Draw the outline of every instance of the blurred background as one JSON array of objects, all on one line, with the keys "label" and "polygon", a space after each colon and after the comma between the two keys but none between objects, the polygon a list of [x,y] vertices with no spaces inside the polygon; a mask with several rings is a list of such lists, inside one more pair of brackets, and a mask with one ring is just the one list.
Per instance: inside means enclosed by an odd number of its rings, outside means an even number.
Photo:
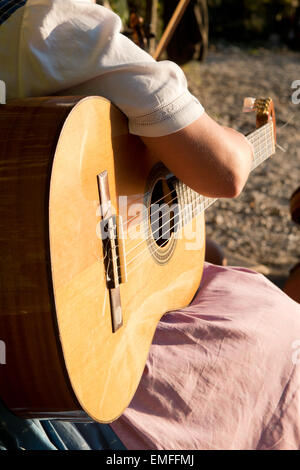
[{"label": "blurred background", "polygon": [[[168,47],[168,55],[177,56],[178,61],[184,61],[186,55],[186,59],[191,59],[192,45],[198,45],[198,50],[204,44],[204,48],[208,46],[206,36],[209,31],[209,40],[213,43],[217,40],[226,41],[232,43],[267,43],[272,46],[282,43],[294,49],[300,49],[300,0],[189,0],[183,17],[176,29]],[[146,38],[155,36],[155,41],[158,42],[179,1],[173,0],[100,0],[95,2],[111,8],[122,18],[125,32],[129,35],[132,28],[130,17],[134,11],[142,20],[141,28]],[[200,53],[200,57],[196,57],[197,49],[193,58],[205,59],[205,54]],[[150,48],[148,43],[145,48]]]},{"label": "blurred background", "polygon": [[[292,102],[293,82],[300,79],[300,0],[190,0],[180,21],[159,52],[158,58],[173,60],[183,68],[191,91],[205,107],[206,111],[222,125],[230,126],[246,134],[255,128],[255,115],[241,113],[244,96],[272,97],[275,103],[277,122],[277,139],[280,146],[274,156],[255,170],[250,176],[244,192],[235,200],[223,199],[206,211],[206,223],[207,235],[222,247],[230,265],[240,265],[251,267],[264,274],[280,286],[284,284],[290,270],[300,259],[300,226],[292,222],[290,212],[290,197],[300,184],[300,105]],[[151,54],[155,54],[178,2],[173,0],[103,0],[101,3],[117,12],[122,19],[124,33]]]}]

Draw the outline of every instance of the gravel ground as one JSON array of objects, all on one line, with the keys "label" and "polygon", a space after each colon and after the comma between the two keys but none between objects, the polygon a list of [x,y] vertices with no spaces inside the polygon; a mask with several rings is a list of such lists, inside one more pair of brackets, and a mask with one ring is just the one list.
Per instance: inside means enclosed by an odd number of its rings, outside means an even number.
[{"label": "gravel ground", "polygon": [[284,148],[285,152],[278,149],[275,156],[262,164],[252,173],[242,194],[234,200],[224,199],[220,200],[206,212],[206,224],[208,236],[220,244],[224,249],[229,264],[255,267],[280,285],[287,276],[290,268],[300,259],[300,227],[291,221],[289,210],[289,200],[292,193],[300,184],[300,106],[292,103],[292,82],[300,77],[300,54],[283,49],[274,50],[260,49],[244,49],[233,46],[213,46],[205,63],[191,62],[183,67],[188,79],[190,89],[199,99],[208,113],[223,125],[230,126],[244,133],[254,130],[255,122],[255,113],[242,113],[241,110],[244,97],[272,97],[275,104],[277,123],[277,140],[279,145]]}]

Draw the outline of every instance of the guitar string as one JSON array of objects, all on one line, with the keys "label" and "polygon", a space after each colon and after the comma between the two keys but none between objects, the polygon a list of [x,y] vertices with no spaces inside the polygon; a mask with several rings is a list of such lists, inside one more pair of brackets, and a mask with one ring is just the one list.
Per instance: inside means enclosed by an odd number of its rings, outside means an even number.
[{"label": "guitar string", "polygon": [[[194,209],[193,207],[191,213],[186,215],[191,216],[190,222],[196,215],[198,215],[206,209],[213,203],[218,199],[211,198],[206,198],[205,203],[198,204]],[[147,247],[142,251],[136,255],[136,256],[126,263],[126,266],[128,266],[140,256],[140,255],[148,253],[149,256],[159,251],[169,240],[168,238],[163,244],[151,253]],[[266,156],[260,151],[260,156],[254,160],[257,165],[259,164],[271,155]],[[142,262],[135,266],[132,270],[128,271],[127,276],[133,272],[136,268],[142,264],[143,260]],[[174,225],[174,230],[183,223],[181,218],[178,223]],[[187,209],[183,208],[177,215],[179,217]],[[169,232],[168,230],[162,234],[160,238],[161,238]],[[182,224],[182,229],[188,223],[186,222]],[[147,241],[151,236],[141,242]],[[202,198],[200,194],[197,199]],[[116,260],[118,257],[113,258]],[[171,220],[177,216],[174,216]],[[155,232],[151,235],[153,236]],[[161,230],[161,226],[159,230]]]},{"label": "guitar string", "polygon": [[[126,268],[130,264],[141,255],[145,254],[146,255],[151,256],[159,251],[169,240],[168,239],[160,246],[158,246],[156,250],[152,251],[152,253],[150,252],[148,247],[146,247],[146,248],[127,263],[126,264]],[[216,199],[211,199],[213,200],[206,200],[203,208],[203,204],[201,204],[192,211],[192,216],[191,220],[196,216],[194,215],[199,215],[204,210],[208,208],[212,203],[216,201]],[[144,258],[143,258],[140,263],[134,266],[134,268],[128,271],[127,276],[137,269],[144,262]],[[183,220],[180,220],[175,226],[175,228],[181,224]],[[262,157],[261,162],[265,160],[265,159],[269,157]],[[167,231],[165,233],[161,235],[161,239],[165,234],[166,236]],[[109,265],[111,261],[111,259],[109,259],[108,269],[109,269]],[[182,229],[183,229],[186,224],[182,224]],[[200,205],[200,210],[201,211],[197,212],[199,207]],[[113,260],[117,260],[117,255]],[[184,212],[184,208],[181,212],[181,213]]]},{"label": "guitar string", "polygon": [[[199,199],[204,198],[206,197],[202,195],[198,195],[195,199],[194,197],[194,201],[189,203],[185,204],[185,206],[191,205],[197,201]],[[152,236],[159,232],[164,225],[172,220],[177,216],[175,216],[166,222],[155,231],[152,234]],[[143,240],[129,250],[126,255],[127,255],[133,251],[139,246],[143,243],[144,240]],[[159,209],[152,214],[151,215],[153,218],[153,215],[158,213],[161,209]],[[177,198],[178,200],[178,196],[177,196],[170,201],[171,202],[176,201]],[[138,227],[139,227],[143,224],[139,224],[135,226]],[[182,210],[188,210],[186,207]],[[178,202],[178,206],[181,206],[180,202],[179,204]],[[129,233],[129,237],[131,234],[132,233]],[[133,234],[133,229],[132,232]]]},{"label": "guitar string", "polygon": [[[153,188],[142,195],[135,198],[135,200],[140,200],[145,198],[145,196],[152,194]],[[152,204],[157,204],[158,202],[174,192],[174,190],[170,192],[163,196],[159,199]],[[132,220],[136,218],[139,214],[136,214],[136,215],[132,217],[125,222],[124,221],[124,225],[126,225]],[[132,202],[131,200],[130,202]]]},{"label": "guitar string", "polygon": [[[141,254],[145,253],[145,255],[151,256],[156,253],[162,248],[160,247],[159,247],[155,250],[151,252],[149,251],[148,247],[139,254]],[[143,256],[143,258],[140,263],[134,266],[133,269],[132,269],[128,271],[127,276],[128,276],[140,266],[145,261]],[[196,213],[196,208],[192,217],[193,218],[197,215],[199,215],[202,211],[203,213],[202,209],[199,213]],[[138,255],[128,263],[127,266],[136,258],[140,256]],[[177,226],[181,224],[181,220],[180,222],[178,222]],[[185,225],[184,225],[179,229],[183,229]],[[168,242],[168,240],[166,240],[166,241],[162,246]],[[211,204],[209,204],[205,209],[210,205]],[[214,202],[213,200],[211,203]]]},{"label": "guitar string", "polygon": [[[127,266],[133,262],[138,257],[143,254],[148,255],[148,257],[153,255],[153,254],[158,252],[161,248],[162,247],[159,247],[151,253],[148,248],[147,246],[146,249],[145,249],[134,258],[127,263]],[[214,202],[216,201],[216,199],[208,202],[211,202],[203,209],[202,210],[202,206],[200,203],[201,208],[200,212],[197,213],[197,207],[196,207],[192,216],[192,218],[193,218],[198,215],[206,209]],[[128,271],[127,276],[128,276],[140,266],[145,261],[144,257],[139,264],[135,265],[132,269]],[[261,159],[261,162],[268,158],[268,157]],[[168,240],[166,240],[166,241],[162,246],[168,242]],[[178,222],[177,226],[181,223],[181,222],[182,221]],[[185,225],[184,224],[181,228],[183,229]]]},{"label": "guitar string", "polygon": [[[148,247],[139,253],[127,263],[126,261],[126,267],[127,267],[137,258],[145,252],[146,253],[151,254],[149,251]],[[174,225],[174,229],[175,229],[183,222],[180,219],[178,223]],[[142,241],[139,245],[142,243],[146,242],[147,240],[151,238],[152,237],[148,237],[148,238],[142,240]],[[152,254],[157,252],[162,247],[158,247],[156,251],[155,249],[152,253]],[[177,216],[180,217],[180,216],[184,211],[184,209],[178,213]],[[107,270],[108,272],[110,265],[111,259],[110,257]],[[112,257],[112,260],[116,261],[118,258],[118,256],[114,257]],[[168,230],[159,238],[161,238],[169,232]],[[129,276],[133,270],[132,270],[127,273],[127,276]],[[195,212],[192,216],[192,219],[195,215]],[[169,242],[168,241],[167,239],[165,243]],[[184,227],[186,224],[182,226]],[[140,262],[139,266],[141,264]],[[171,221],[174,217],[171,220],[170,218]]]},{"label": "guitar string", "polygon": [[[194,194],[198,194],[193,190],[187,186],[184,186],[186,187],[182,189],[185,191],[185,195],[188,197],[192,197],[193,199],[193,194],[190,193],[193,192]],[[162,197],[158,200],[154,202],[151,206],[156,204],[162,200],[163,199],[172,194],[172,193],[177,190],[175,188],[174,190],[168,193]],[[138,214],[137,214],[129,219],[124,223],[125,227],[129,222],[137,218],[140,214],[139,212]],[[178,198],[178,196],[176,196],[170,201],[169,201],[165,203],[169,205],[172,202]],[[155,212],[151,214],[152,217],[158,212],[162,209],[160,208],[158,208]],[[267,136],[267,139],[270,139],[271,136]],[[257,161],[257,158],[255,158],[254,163]],[[202,197],[205,198],[205,196]],[[264,144],[266,143],[265,141]],[[269,143],[271,142],[266,142]]]},{"label": "guitar string", "polygon": [[[212,199],[204,201],[204,205],[203,203],[199,204],[194,208],[192,210],[190,214],[186,214],[192,217],[190,218],[189,223],[193,218],[195,216],[196,212],[199,208],[200,206],[200,210],[197,215],[198,215],[206,209],[210,205],[218,199]],[[181,211],[180,211],[168,221],[164,224],[157,230],[152,233],[150,237],[143,239],[139,245],[147,241],[148,240],[167,223],[168,223],[176,217],[180,217],[186,210],[185,206]],[[128,264],[126,261],[126,266],[128,266],[137,258],[146,251],[148,251],[148,247],[139,253],[128,262]],[[174,229],[176,229],[181,223],[182,225],[182,219],[180,219],[178,223],[174,225]],[[161,238],[168,233],[169,233],[169,230],[167,230],[161,235],[160,239]],[[188,221],[184,220],[183,227],[187,225]],[[111,258],[116,261],[118,258],[118,256],[114,257]],[[158,249],[151,253],[154,253],[158,251],[161,247],[158,247]],[[199,195],[197,199],[199,199],[203,196]],[[168,242],[169,238],[165,241]],[[119,247],[119,244],[115,245]],[[109,264],[108,267],[109,269]]]},{"label": "guitar string", "polygon": [[[199,201],[199,199],[203,198],[203,202],[205,205],[205,201],[208,200],[210,204],[211,199],[212,200],[217,200],[214,198],[209,198],[202,195],[198,195],[193,201],[185,205],[187,206],[193,204],[193,202]],[[145,241],[143,240],[129,250],[126,255],[126,256],[133,251]],[[157,230],[152,233],[152,237],[154,235],[161,230],[161,228],[177,216],[175,216],[166,222]],[[259,162],[257,161],[260,156],[254,160],[256,161],[252,162],[258,165],[262,160]],[[158,212],[161,209],[158,209],[154,214]],[[177,199],[177,197],[173,199],[173,200]],[[140,224],[135,227],[142,225]],[[190,210],[188,209],[183,209],[186,210]],[[256,167],[252,168],[253,169]]]},{"label": "guitar string", "polygon": [[[255,165],[252,170],[259,164],[269,156],[265,157],[265,149],[269,149],[268,145],[273,143],[270,138],[271,136],[267,135],[266,131],[268,130],[265,127],[270,127],[267,124],[264,128],[267,139],[264,140],[264,142],[261,142],[265,148],[260,148],[257,152],[256,150],[256,155],[255,159],[253,163]],[[211,204],[217,200],[213,198],[207,198],[203,195],[199,195],[195,200],[186,205],[190,206],[194,203],[202,198],[204,199],[203,203],[199,205],[201,209],[201,212],[211,205]],[[142,243],[150,238],[162,229],[162,227],[168,223],[172,220],[177,216],[179,217],[182,213],[186,211],[186,208],[185,208],[177,214],[164,224],[157,230],[151,234],[151,236],[139,243],[128,252],[127,255],[132,251],[142,244]],[[252,137],[254,144],[259,142],[265,135],[260,134],[253,139],[253,134],[258,131],[254,131],[250,137]],[[138,256],[143,254],[147,250],[143,250],[143,251],[133,258],[127,263],[127,266],[133,262]],[[166,232],[159,237],[162,238],[168,232]],[[157,202],[166,197],[165,195],[164,197],[159,199]],[[192,191],[190,188],[186,187],[188,190]],[[173,200],[178,198],[176,196]],[[127,223],[133,219],[131,218]],[[263,130],[261,128],[257,130]],[[271,146],[272,150],[273,150],[272,144]],[[168,194],[172,194],[173,191]],[[184,195],[187,195],[186,191]],[[192,213],[193,211],[195,209],[192,209]],[[158,246],[158,251],[160,248]],[[168,239],[167,241],[164,243],[167,243]],[[184,190],[185,192],[185,187]],[[192,214],[187,214],[190,215]]]},{"label": "guitar string", "polygon": [[[198,197],[194,201],[194,203],[202,198],[204,198],[203,202],[197,205],[195,209],[192,208],[192,213],[200,208],[200,212],[196,215],[198,215],[202,212],[218,199],[212,198],[207,198],[202,195],[198,195]],[[144,239],[140,242],[132,249],[127,252],[126,256],[132,251],[155,235],[155,234],[161,230],[164,225],[169,224],[171,220],[175,219],[175,217],[180,217],[186,210],[185,206],[181,211],[169,220],[162,225],[159,229],[150,234],[148,238]],[[271,155],[264,156],[267,154],[261,150],[258,154],[253,163],[257,165],[252,168],[252,171],[257,166],[263,161]],[[129,261],[125,264],[128,266],[136,259],[141,255],[150,250],[146,247],[144,250],[139,253]],[[161,238],[169,232],[169,229],[159,237]],[[176,223],[174,228],[178,226],[182,221],[181,219],[177,225]],[[161,247],[159,247],[153,252],[157,252]],[[193,218],[196,212],[193,213],[191,220]],[[113,257],[114,261],[118,257]],[[110,259],[109,260],[108,268],[109,270]],[[267,143],[265,143],[265,147],[267,148]],[[186,215],[191,216],[191,213]],[[184,227],[187,222],[183,225]],[[165,243],[167,243],[167,239]]]},{"label": "guitar string", "polygon": [[[155,205],[159,202],[167,197],[173,193],[174,193],[175,189],[174,187],[174,189],[165,195],[164,195],[159,199],[150,205]],[[128,223],[136,218],[141,214],[139,213],[129,219],[125,222],[124,223],[125,226],[129,224]],[[146,195],[151,194],[152,190],[145,193],[142,198],[138,196],[137,199],[144,199]],[[175,198],[170,201],[165,204],[168,204],[177,198]],[[155,213],[151,214],[154,215]],[[191,189],[190,187],[189,189]],[[160,210],[159,208],[158,210]]]},{"label": "guitar string", "polygon": [[[258,142],[259,144],[259,141],[264,135],[263,131],[266,131],[268,127],[269,128],[272,123],[268,123],[263,126],[252,133],[246,138],[250,141],[252,141],[250,139],[254,138],[253,142],[250,142],[254,145]],[[140,214],[135,214],[137,215],[133,216],[125,222],[124,221],[124,226],[125,226],[131,221],[135,219]],[[162,199],[170,195],[174,190],[165,195],[153,204],[160,202],[159,201]],[[143,196],[143,198],[148,195],[151,194],[152,190],[148,190]],[[139,200],[141,196],[137,196],[134,200]]]}]

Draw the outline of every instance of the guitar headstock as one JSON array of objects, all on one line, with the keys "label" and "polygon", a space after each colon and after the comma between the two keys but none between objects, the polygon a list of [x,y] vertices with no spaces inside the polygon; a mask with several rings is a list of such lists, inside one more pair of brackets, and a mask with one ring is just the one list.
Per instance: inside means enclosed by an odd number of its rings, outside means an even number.
[{"label": "guitar headstock", "polygon": [[274,103],[272,99],[269,97],[265,99],[261,98],[257,99],[253,98],[245,98],[244,103],[244,111],[247,112],[252,111],[256,111],[256,127],[258,128],[262,126],[271,121],[273,122],[273,126],[274,142],[276,145],[276,123]]}]

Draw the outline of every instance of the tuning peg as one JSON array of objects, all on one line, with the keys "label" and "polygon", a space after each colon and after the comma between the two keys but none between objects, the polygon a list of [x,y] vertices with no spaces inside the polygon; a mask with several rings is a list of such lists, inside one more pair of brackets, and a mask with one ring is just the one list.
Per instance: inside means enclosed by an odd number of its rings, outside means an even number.
[{"label": "tuning peg", "polygon": [[245,112],[251,112],[255,110],[256,106],[256,99],[252,97],[246,97],[244,100],[243,107],[242,111]]}]

